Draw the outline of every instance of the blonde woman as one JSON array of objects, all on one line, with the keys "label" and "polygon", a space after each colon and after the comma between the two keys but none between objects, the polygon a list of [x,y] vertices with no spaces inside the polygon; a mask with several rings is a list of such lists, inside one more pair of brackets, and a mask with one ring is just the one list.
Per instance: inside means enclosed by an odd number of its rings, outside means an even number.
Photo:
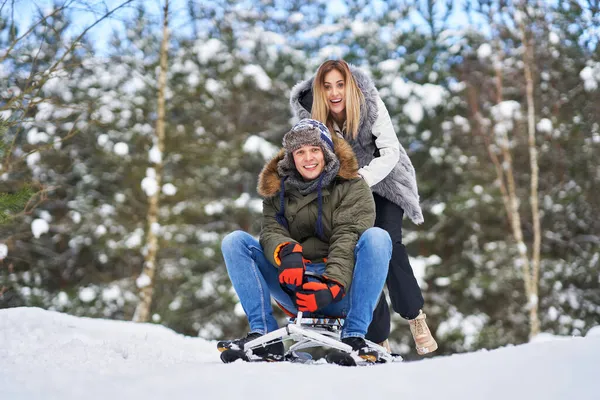
[{"label": "blonde woman", "polygon": [[[437,345],[426,323],[426,316],[422,311],[424,300],[420,289],[413,273],[405,247],[402,243],[402,220],[405,213],[416,225],[423,222],[414,168],[405,150],[399,142],[394,130],[389,114],[372,81],[364,72],[342,60],[329,60],[322,64],[313,78],[299,83],[293,88],[290,101],[293,113],[299,118],[312,118],[325,124],[333,134],[344,138],[351,144],[359,163],[359,173],[372,190],[376,206],[376,226],[386,230],[392,238],[393,250],[387,280],[387,284],[393,309],[409,322],[418,353],[422,355],[437,350]],[[386,297],[382,295],[366,337],[389,348],[390,318]]]}]

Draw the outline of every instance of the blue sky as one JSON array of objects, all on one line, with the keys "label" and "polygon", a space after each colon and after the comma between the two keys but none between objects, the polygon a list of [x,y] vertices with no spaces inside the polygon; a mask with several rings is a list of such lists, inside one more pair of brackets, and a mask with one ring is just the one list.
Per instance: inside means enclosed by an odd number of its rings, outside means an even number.
[{"label": "blue sky", "polygon": [[[119,10],[117,16],[101,23],[90,31],[90,36],[95,43],[98,50],[102,52],[105,47],[110,32],[115,29],[123,29],[122,18],[133,13],[133,7],[141,2],[145,4],[149,13],[159,19],[161,18],[161,10],[164,0],[136,0],[127,9]],[[76,3],[73,13],[73,23],[72,30],[73,34],[77,34],[87,27],[98,17],[93,13],[113,8],[124,2],[126,0],[57,0],[61,2],[68,1]],[[55,0],[15,0],[15,18],[22,30],[30,25],[36,16],[37,7],[47,11]],[[187,25],[186,6],[187,0],[171,0],[171,26],[179,31],[185,30]],[[330,16],[343,15],[347,10],[344,0],[323,0],[327,5]],[[468,25],[467,16],[461,12],[456,12],[451,16],[450,23],[456,27]],[[379,12],[384,4],[383,0],[373,0],[370,5],[375,12]],[[424,26],[424,20],[415,14],[410,17],[412,24]],[[459,8],[465,0],[455,2],[455,7]],[[5,15],[11,4],[7,3],[4,11]]]}]

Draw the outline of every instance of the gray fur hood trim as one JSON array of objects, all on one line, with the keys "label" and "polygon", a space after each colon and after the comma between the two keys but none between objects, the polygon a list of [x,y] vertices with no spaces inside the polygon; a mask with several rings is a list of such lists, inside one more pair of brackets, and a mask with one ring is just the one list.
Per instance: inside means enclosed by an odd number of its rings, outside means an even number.
[{"label": "gray fur hood trim", "polygon": [[[401,207],[414,224],[421,224],[424,220],[420,205],[415,170],[404,148],[400,145],[400,159],[388,176],[370,188],[376,193]],[[358,160],[359,168],[368,165],[375,156],[377,150],[372,132],[372,128],[379,114],[377,106],[378,93],[371,78],[364,72],[350,64],[350,70],[365,98],[365,104],[361,111],[361,116],[366,115],[366,118],[361,118],[357,140],[348,140]],[[290,105],[293,113],[298,119],[311,118],[313,77],[297,84],[292,88],[290,96]]]}]

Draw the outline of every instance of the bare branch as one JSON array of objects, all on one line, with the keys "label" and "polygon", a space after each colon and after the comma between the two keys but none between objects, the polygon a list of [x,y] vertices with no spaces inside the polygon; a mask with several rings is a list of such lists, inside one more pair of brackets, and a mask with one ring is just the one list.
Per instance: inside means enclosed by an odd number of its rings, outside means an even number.
[{"label": "bare branch", "polygon": [[22,35],[14,40],[6,51],[4,55],[0,57],[0,63],[4,61],[19,42],[33,32],[37,26],[44,22],[49,18],[50,18],[64,10],[68,8],[72,3],[72,1],[68,1],[60,7],[56,9],[51,13],[46,16],[43,16],[40,20],[36,22]]},{"label": "bare branch", "polygon": [[[44,76],[36,84],[32,84],[33,74],[33,67],[26,86],[20,96],[10,99],[3,107],[3,109],[8,109],[17,101],[37,89],[37,93],[32,97],[37,97],[43,88],[44,84],[51,78],[52,73],[56,71],[66,57],[71,54],[83,37],[92,29],[102,21],[109,17],[120,9],[135,1],[133,0],[127,0],[106,13],[85,29],[81,33],[77,38],[72,41],[70,46],[67,47],[63,55],[49,68],[44,72]],[[18,134],[15,134],[9,148],[6,153],[3,164],[4,169],[8,170],[10,162],[11,155],[17,140]],[[59,10],[64,9],[72,4],[72,1],[66,3]],[[30,101],[26,111],[30,110],[33,107],[34,103]],[[45,20],[56,13],[50,15],[43,18]],[[34,61],[34,65],[39,53],[39,50]]]},{"label": "bare branch", "polygon": [[7,4],[8,0],[4,0],[0,6],[0,14],[1,14],[3,9],[6,4]]}]

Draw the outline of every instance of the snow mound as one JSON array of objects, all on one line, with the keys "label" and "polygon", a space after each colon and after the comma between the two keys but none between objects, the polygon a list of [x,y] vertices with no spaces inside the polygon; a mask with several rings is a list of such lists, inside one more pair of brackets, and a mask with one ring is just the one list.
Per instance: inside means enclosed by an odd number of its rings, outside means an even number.
[{"label": "snow mound", "polygon": [[307,399],[306,386],[318,387],[318,398],[371,399],[421,398],[444,399],[556,399],[575,398],[579,400],[597,398],[600,387],[597,372],[600,355],[600,338],[595,332],[587,337],[548,341],[542,336],[538,342],[488,351],[425,359],[421,361],[352,368],[325,364],[309,365],[282,363],[221,363],[214,342],[184,336],[158,325],[76,317],[35,308],[0,309],[0,357],[2,367],[0,375],[0,399],[18,400],[23,399],[160,399]]}]

